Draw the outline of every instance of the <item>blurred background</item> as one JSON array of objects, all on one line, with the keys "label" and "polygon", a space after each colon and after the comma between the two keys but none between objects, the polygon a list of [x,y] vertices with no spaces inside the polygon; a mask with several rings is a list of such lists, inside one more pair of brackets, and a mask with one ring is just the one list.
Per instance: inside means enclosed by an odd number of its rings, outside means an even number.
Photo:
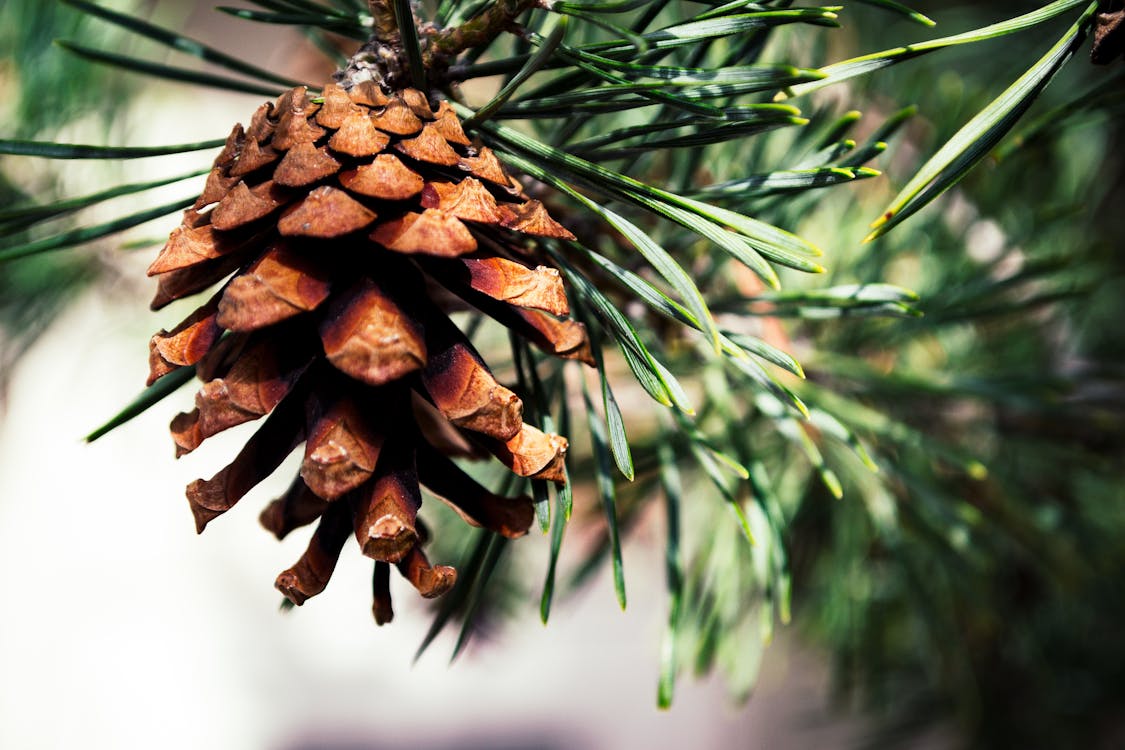
[{"label": "blurred background", "polygon": [[[875,245],[860,245],[868,225],[927,155],[1022,72],[1060,33],[1058,25],[1003,40],[956,49],[832,89],[800,107],[818,123],[861,107],[867,129],[909,103],[919,111],[876,164],[884,177],[769,208],[782,224],[826,248],[830,275],[795,285],[889,281],[919,292],[924,319],[794,322],[785,329],[815,388],[843,395],[836,404],[881,454],[887,475],[876,488],[843,452],[826,455],[855,499],[835,500],[818,483],[794,475],[787,507],[794,623],[740,646],[747,674],[681,678],[672,710],[658,713],[655,698],[666,603],[660,518],[639,512],[624,546],[631,604],[619,611],[606,565],[559,601],[548,627],[538,622],[538,592],[549,541],[533,533],[504,563],[512,593],[451,666],[452,633],[413,661],[432,612],[403,595],[394,625],[376,629],[367,610],[368,567],[346,553],[328,590],[301,610],[282,614],[272,578],[300,555],[303,539],[275,540],[256,526],[256,508],[285,489],[267,482],[200,538],[195,535],[182,487],[224,464],[254,427],[245,424],[175,462],[166,422],[193,399],[187,389],[92,445],[81,440],[141,390],[151,332],[177,323],[187,307],[147,313],[150,285],[143,272],[172,225],[167,217],[81,247],[4,264],[0,280],[0,568],[6,572],[6,603],[0,626],[0,747],[387,749],[946,747],[1125,747],[1125,485],[1122,481],[1125,290],[1121,163],[1122,66],[1095,70],[1079,54],[998,152],[941,201]],[[0,6],[0,138],[156,146],[217,138],[248,117],[263,97],[205,90],[89,64],[53,45],[55,38],[165,60],[171,53],[58,3],[6,0]],[[189,0],[130,3],[107,3],[298,80],[324,80],[334,69],[296,30],[245,23]],[[940,25],[931,31],[849,2],[842,30],[822,33],[812,47],[781,36],[773,56],[808,66],[983,25],[1027,10],[1020,2],[918,3]],[[197,153],[114,163],[0,157],[0,223],[7,208],[93,193],[107,185],[172,178],[200,165]],[[594,490],[577,488],[575,528],[562,557],[568,580],[582,571],[584,542],[597,537]],[[71,226],[88,226],[143,206],[128,196],[86,209]],[[200,179],[175,182],[145,195],[153,206],[199,193]]]}]

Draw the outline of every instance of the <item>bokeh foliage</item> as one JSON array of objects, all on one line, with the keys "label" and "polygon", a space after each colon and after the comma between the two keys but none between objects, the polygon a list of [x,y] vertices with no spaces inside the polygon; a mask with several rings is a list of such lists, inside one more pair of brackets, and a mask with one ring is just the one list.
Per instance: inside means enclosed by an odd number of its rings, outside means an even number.
[{"label": "bokeh foliage", "polygon": [[[859,504],[833,504],[812,496],[803,503],[792,528],[797,574],[798,623],[836,651],[840,688],[863,695],[898,730],[941,716],[957,716],[967,744],[985,747],[1110,747],[1121,740],[1120,707],[1125,699],[1125,654],[1108,635],[1123,615],[1121,532],[1125,497],[1117,461],[1123,450],[1121,340],[1108,322],[1123,314],[1122,228],[1108,218],[1121,200],[1121,69],[1096,69],[1080,60],[1064,72],[1011,137],[944,202],[879,243],[850,269],[858,280],[894,278],[908,269],[925,317],[888,327],[878,324],[817,333],[815,351],[831,356],[825,384],[925,439],[877,441],[898,510],[891,528]],[[994,96],[1001,71],[1007,79],[1040,39],[1013,37],[1001,56],[986,46],[931,78],[905,69],[884,73],[856,90],[860,99],[888,94],[917,104],[928,128],[913,133],[916,145],[926,150]],[[973,25],[998,3],[952,10]]]},{"label": "bokeh foliage", "polygon": [[[78,15],[58,3],[44,3],[31,0],[11,0],[0,6],[0,121],[4,122],[3,137],[20,139],[49,137],[61,128],[77,120],[94,121],[94,127],[107,128],[125,97],[125,82],[106,71],[59,54],[54,42],[61,35],[98,43],[112,42],[116,34],[111,30],[92,28]],[[94,263],[88,258],[71,255],[42,256],[24,263],[7,266],[0,276],[0,325],[6,335],[0,349],[0,362],[6,364],[42,330],[62,302],[94,274]],[[0,225],[6,238],[26,240],[36,218],[20,212],[20,208],[36,202],[46,202],[58,195],[58,171],[37,172],[32,182],[26,170],[5,169],[0,156]]]}]

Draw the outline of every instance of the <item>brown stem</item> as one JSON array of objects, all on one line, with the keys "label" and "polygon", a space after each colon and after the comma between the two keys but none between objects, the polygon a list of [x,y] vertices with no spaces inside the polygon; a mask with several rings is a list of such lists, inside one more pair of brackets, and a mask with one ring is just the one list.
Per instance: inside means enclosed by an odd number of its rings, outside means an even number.
[{"label": "brown stem", "polygon": [[387,0],[368,0],[369,10],[374,19],[373,28],[373,37],[381,42],[391,44],[396,43],[399,37],[393,9]]},{"label": "brown stem", "polygon": [[[532,7],[546,5],[549,0],[496,0],[491,5],[471,19],[458,27],[435,31],[428,24],[418,31],[423,43],[423,67],[431,84],[440,81],[450,62],[461,52],[486,45],[504,31],[513,28],[516,18]],[[368,0],[368,7],[373,19],[372,36],[335,76],[337,82],[347,90],[365,80],[372,80],[387,89],[398,88],[407,68],[392,3],[387,0]]]},{"label": "brown stem", "polygon": [[347,91],[363,81],[372,81],[386,89],[392,88],[402,68],[401,53],[401,39],[391,4],[386,0],[368,0],[368,7],[373,19],[371,37],[354,53],[345,66],[334,74],[334,80]]},{"label": "brown stem", "polygon": [[486,45],[502,32],[512,27],[517,17],[530,8],[541,4],[540,0],[498,0],[473,18],[458,27],[439,31],[431,37],[429,45],[424,54],[424,60],[427,70],[436,63],[446,63],[457,55],[466,50]]}]

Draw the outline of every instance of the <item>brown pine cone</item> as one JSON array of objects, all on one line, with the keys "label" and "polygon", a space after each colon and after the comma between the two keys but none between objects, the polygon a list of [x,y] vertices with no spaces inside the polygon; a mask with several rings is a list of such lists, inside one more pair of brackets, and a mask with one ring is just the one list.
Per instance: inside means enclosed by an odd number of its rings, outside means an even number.
[{"label": "brown pine cone", "polygon": [[368,81],[347,91],[331,83],[317,100],[298,87],[256,110],[247,128],[236,124],[202,191],[149,270],[159,281],[153,309],[222,282],[219,292],[172,331],[162,331],[151,339],[150,383],[179,367],[194,366],[203,382],[193,412],[178,415],[171,425],[178,456],[191,451],[210,435],[246,421],[267,417],[231,464],[210,479],[193,481],[186,492],[199,530],[228,509],[304,442],[304,461],[289,490],[265,509],[260,521],[279,538],[313,521],[319,522],[306,552],[275,584],[296,605],[324,590],[348,534],[375,563],[375,618],[381,624],[391,619],[388,568],[393,563],[425,598],[451,589],[457,573],[449,566],[432,566],[421,550],[424,532],[417,518],[421,484],[452,506],[469,523],[512,538],[525,534],[534,516],[529,497],[500,498],[475,482],[449,459],[472,445],[491,453],[517,475],[563,483],[566,440],[522,422],[522,400],[498,382],[447,313],[468,304],[553,355],[590,362],[589,344],[582,324],[571,321],[558,270],[529,263],[528,236],[571,238],[538,201],[528,199],[489,149],[472,145],[448,102],[433,109],[425,95],[410,89],[389,96]]}]

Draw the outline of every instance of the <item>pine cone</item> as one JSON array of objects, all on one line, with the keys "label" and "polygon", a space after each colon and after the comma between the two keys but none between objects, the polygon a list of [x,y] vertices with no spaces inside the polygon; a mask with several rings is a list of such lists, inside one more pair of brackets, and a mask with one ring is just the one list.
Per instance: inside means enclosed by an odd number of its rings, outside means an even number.
[{"label": "pine cone", "polygon": [[268,417],[231,464],[210,479],[194,481],[186,491],[199,531],[232,506],[304,442],[302,470],[287,492],[264,510],[260,521],[280,539],[298,527],[319,521],[307,551],[295,565],[278,576],[276,586],[296,605],[324,590],[349,532],[354,534],[364,555],[374,559],[375,620],[390,621],[389,564],[394,564],[425,598],[448,592],[457,576],[452,567],[431,565],[420,548],[427,534],[417,518],[421,484],[448,503],[469,523],[512,538],[525,534],[534,516],[529,497],[501,498],[479,485],[452,462],[450,456],[491,453],[517,475],[563,483],[567,440],[523,423],[520,397],[500,384],[447,313],[468,304],[553,355],[591,361],[584,327],[566,318],[568,305],[557,269],[529,265],[528,236],[572,238],[537,201],[528,199],[489,149],[472,145],[448,102],[434,110],[425,95],[410,89],[389,96],[369,81],[347,91],[332,84],[314,101],[301,86],[258,108],[246,129],[236,124],[203,189],[148,271],[159,278],[153,309],[226,280],[216,294],[172,331],[162,331],[151,339],[150,383],[179,367],[194,366],[204,383],[192,412],[178,415],[171,426],[179,457],[213,434],[246,421]]}]

